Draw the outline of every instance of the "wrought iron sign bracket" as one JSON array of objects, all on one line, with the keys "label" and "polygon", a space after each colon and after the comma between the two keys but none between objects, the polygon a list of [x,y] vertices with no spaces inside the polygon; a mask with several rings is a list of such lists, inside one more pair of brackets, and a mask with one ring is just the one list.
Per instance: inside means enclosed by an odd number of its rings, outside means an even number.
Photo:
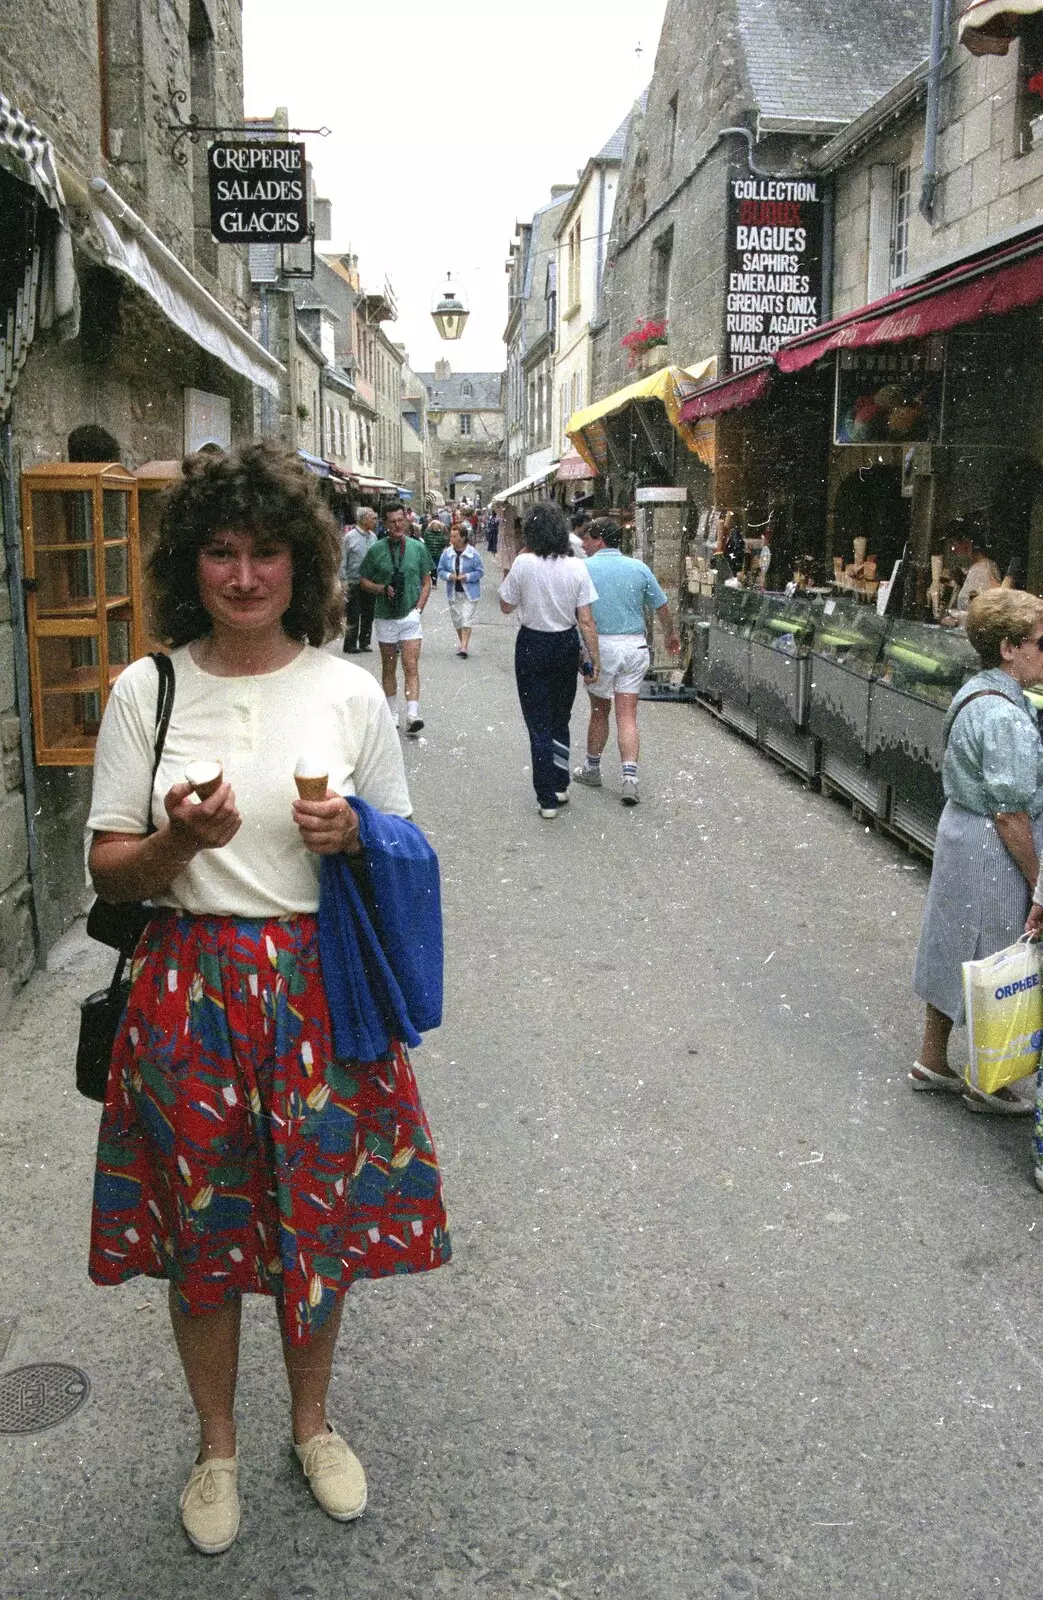
[{"label": "wrought iron sign bracket", "polygon": [[[184,168],[188,162],[188,152],[182,145],[185,140],[196,146],[204,135],[239,135],[247,137],[277,138],[286,135],[314,134],[326,138],[333,131],[327,126],[315,128],[257,128],[242,124],[232,125],[203,125],[194,114],[190,114],[187,121],[171,121],[165,125],[165,131],[173,135],[171,154],[176,163]],[[179,107],[188,102],[187,90],[178,89],[172,91],[170,109],[176,114]]]}]

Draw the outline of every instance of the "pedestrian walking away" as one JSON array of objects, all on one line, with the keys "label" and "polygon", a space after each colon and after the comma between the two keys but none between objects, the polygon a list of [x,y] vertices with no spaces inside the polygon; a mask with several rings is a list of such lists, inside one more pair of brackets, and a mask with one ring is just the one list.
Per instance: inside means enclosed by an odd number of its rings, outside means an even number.
[{"label": "pedestrian walking away", "polygon": [[467,659],[473,620],[480,594],[480,581],[484,575],[484,566],[480,555],[470,542],[462,526],[453,529],[450,538],[450,547],[442,552],[437,573],[445,579],[449,614],[458,637],[457,656]]},{"label": "pedestrian walking away", "polygon": [[[543,502],[529,509],[523,524],[524,547],[500,587],[500,606],[505,615],[517,611],[520,624],[514,652],[518,696],[530,739],[533,784],[541,817],[551,820],[569,799],[570,757],[569,720],[576,695],[581,660],[592,677],[601,669],[597,636],[590,608],[598,596],[587,570],[587,563],[569,554],[569,536],[564,514],[554,502]],[[580,631],[587,649],[584,658],[580,650]]]},{"label": "pedestrian walking away", "polygon": [[573,774],[577,782],[591,788],[602,785],[601,759],[608,740],[611,709],[615,706],[617,739],[621,762],[621,801],[627,806],[637,805],[640,749],[638,725],[639,693],[651,659],[646,630],[646,612],[654,611],[659,618],[670,654],[679,655],[681,646],[671,618],[667,597],[648,565],[621,552],[622,530],[614,519],[605,517],[587,522],[581,530],[587,558],[587,569],[598,594],[591,610],[599,638],[600,672],[587,686],[590,704],[586,760]]},{"label": "pedestrian walking away", "polygon": [[490,555],[497,554],[500,519],[494,508],[492,509],[488,517],[486,525],[486,538],[487,550]]},{"label": "pedestrian walking away", "polygon": [[[969,1109],[1008,1115],[1029,1115],[1033,1105],[1009,1087],[991,1095],[971,1087],[949,1066],[947,1052],[952,1027],[964,1021],[962,963],[983,958],[1011,945],[1023,933],[1033,891],[1043,900],[1038,884],[1043,837],[1043,751],[1035,716],[1023,690],[1039,680],[1043,642],[1043,600],[1024,592],[995,588],[970,601],[965,630],[985,669],[967,681],[954,696],[945,720],[946,743],[942,771],[946,803],[939,823],[931,876],[913,974],[913,989],[927,1006],[921,1054],[908,1075],[912,1089],[960,1093]],[[1043,1149],[1037,1133],[1036,1169],[1043,1179]]]},{"label": "pedestrian walking away", "polygon": [[344,654],[370,652],[375,600],[375,596],[363,587],[360,581],[361,564],[377,537],[377,513],[369,508],[362,508],[357,513],[355,523],[344,529],[341,577],[345,590],[345,630],[343,644]]},{"label": "pedestrian walking away", "polygon": [[406,733],[416,736],[424,726],[419,707],[420,693],[419,663],[422,640],[421,618],[431,592],[431,562],[424,542],[407,537],[407,517],[402,503],[393,503],[385,512],[386,536],[375,543],[365,556],[360,572],[361,585],[375,596],[374,632],[381,652],[382,684],[394,725],[399,726],[398,699],[398,660],[401,655],[406,701]]},{"label": "pedestrian walking away", "polygon": [[431,561],[433,572],[433,585],[437,585],[437,571],[440,558],[448,543],[448,535],[444,524],[436,517],[431,517],[428,522],[423,534],[424,543]]},{"label": "pedestrian walking away", "polygon": [[282,447],[265,442],[204,463],[194,457],[167,507],[150,567],[157,629],[171,647],[175,701],[162,756],[150,789],[158,673],[149,657],[125,667],[113,689],[98,734],[89,827],[89,867],[99,897],[115,902],[146,898],[156,908],[135,952],[129,998],[114,1048],[98,1143],[90,1258],[93,1281],[110,1286],[140,1275],[167,1280],[174,1337],[199,1421],[199,1449],[179,1503],[188,1539],[206,1555],[227,1549],[240,1529],[235,1403],[242,1295],[255,1292],[274,1297],[290,1391],[291,1443],[315,1499],[332,1518],[347,1521],[363,1513],[368,1493],[363,1467],[326,1415],[327,1394],[345,1294],[354,1279],[435,1269],[450,1253],[436,1159],[408,1054],[397,1041],[373,1063],[336,1059],[320,962],[317,915],[322,858],[359,854],[359,819],[345,796],[356,793],[388,817],[407,818],[411,810],[401,751],[379,689],[369,674],[320,648],[339,631],[338,531],[305,469]]}]

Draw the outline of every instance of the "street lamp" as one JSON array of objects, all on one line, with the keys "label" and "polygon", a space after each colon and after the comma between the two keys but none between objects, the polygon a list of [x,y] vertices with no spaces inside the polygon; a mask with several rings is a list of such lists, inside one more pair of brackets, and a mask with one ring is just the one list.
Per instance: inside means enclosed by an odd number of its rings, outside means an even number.
[{"label": "street lamp", "polygon": [[448,341],[454,341],[461,338],[469,313],[464,295],[452,285],[451,274],[447,274],[447,282],[431,314],[441,338]]}]

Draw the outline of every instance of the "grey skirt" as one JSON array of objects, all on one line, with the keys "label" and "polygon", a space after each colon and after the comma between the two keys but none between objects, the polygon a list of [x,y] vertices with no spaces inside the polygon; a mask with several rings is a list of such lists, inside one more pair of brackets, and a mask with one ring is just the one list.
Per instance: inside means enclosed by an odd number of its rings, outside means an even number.
[{"label": "grey skirt", "polygon": [[[964,1020],[962,962],[983,958],[1015,942],[1023,933],[1032,891],[999,836],[992,817],[971,812],[949,801],[945,806],[939,824],[931,878],[913,973],[913,988],[917,995],[960,1026]],[[1043,848],[1043,816],[1031,821],[1037,852]]]}]

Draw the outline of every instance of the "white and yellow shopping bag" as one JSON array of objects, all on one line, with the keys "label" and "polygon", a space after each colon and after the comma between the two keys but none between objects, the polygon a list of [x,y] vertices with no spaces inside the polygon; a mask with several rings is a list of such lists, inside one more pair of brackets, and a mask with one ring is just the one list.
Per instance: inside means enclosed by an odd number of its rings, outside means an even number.
[{"label": "white and yellow shopping bag", "polygon": [[970,1057],[965,1075],[970,1086],[991,1094],[1038,1069],[1043,1038],[1043,987],[1041,983],[1040,944],[1023,937],[1017,943],[981,960],[963,963],[963,984]]}]

